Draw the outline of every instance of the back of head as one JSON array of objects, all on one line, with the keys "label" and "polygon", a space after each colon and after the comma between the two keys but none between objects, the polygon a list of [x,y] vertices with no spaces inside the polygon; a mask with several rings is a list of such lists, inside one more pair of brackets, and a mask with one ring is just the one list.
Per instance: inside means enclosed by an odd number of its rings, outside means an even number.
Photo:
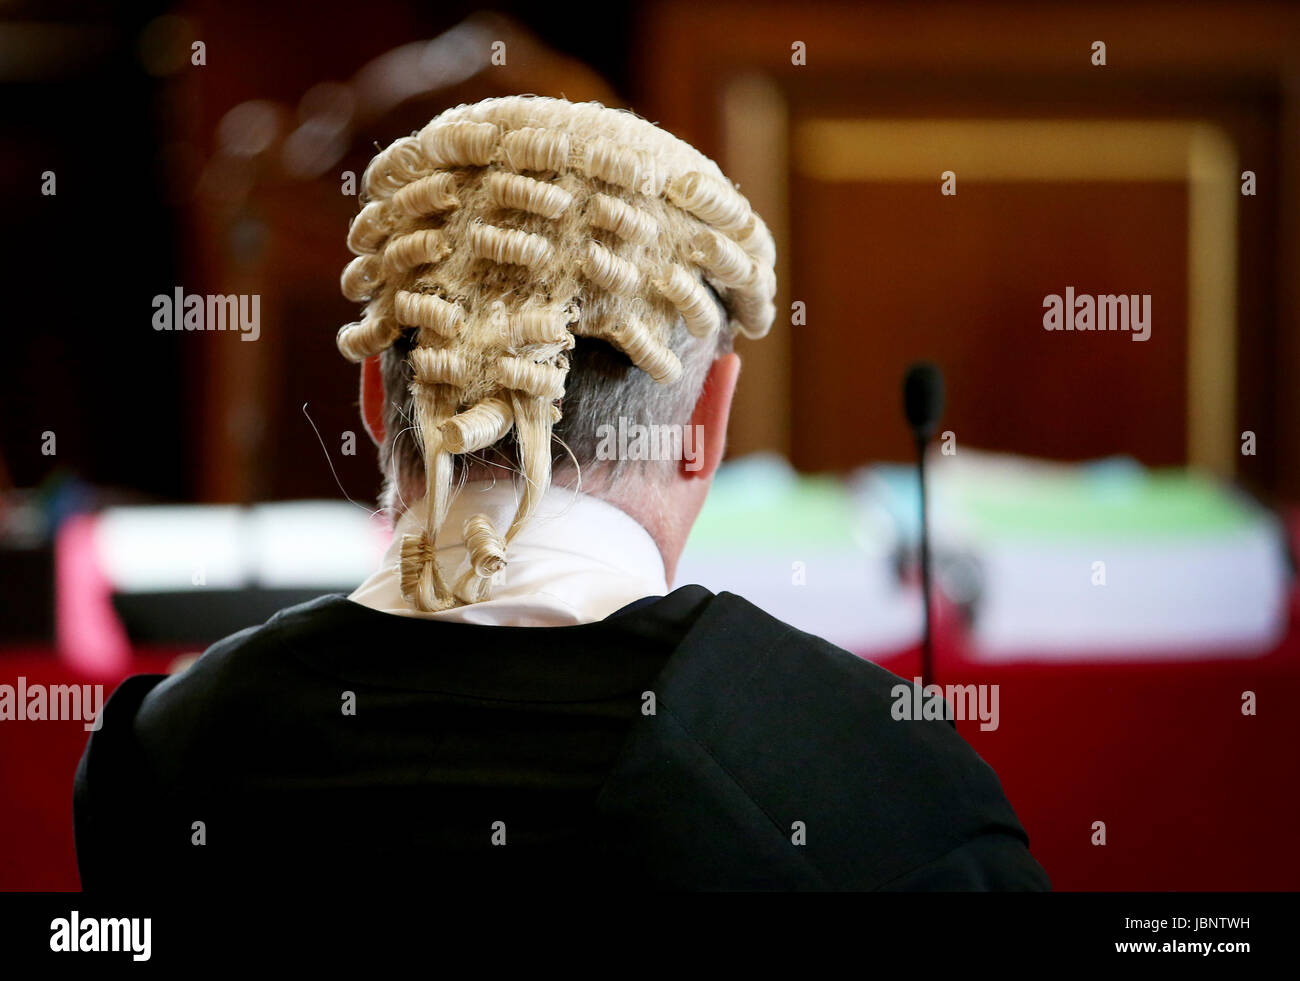
[{"label": "back of head", "polygon": [[[340,330],[338,349],[353,362],[380,356],[388,399],[383,453],[390,495],[400,494],[406,476],[423,480],[422,531],[402,540],[402,593],[416,609],[430,612],[485,599],[514,539],[551,482],[554,455],[567,452],[579,470],[594,463],[597,427],[620,417],[650,423],[685,423],[713,358],[729,348],[733,332],[762,337],[774,320],[774,244],[762,221],[709,157],[626,110],[540,97],[507,97],[454,108],[377,154],[364,174],[364,205],[352,225],[347,244],[358,257],[343,271],[342,288],[348,298],[365,304],[363,319]],[[467,558],[459,570],[441,569],[435,552],[457,479],[468,463],[493,454],[503,455],[523,479],[516,514],[506,530],[477,514],[463,528]]]}]

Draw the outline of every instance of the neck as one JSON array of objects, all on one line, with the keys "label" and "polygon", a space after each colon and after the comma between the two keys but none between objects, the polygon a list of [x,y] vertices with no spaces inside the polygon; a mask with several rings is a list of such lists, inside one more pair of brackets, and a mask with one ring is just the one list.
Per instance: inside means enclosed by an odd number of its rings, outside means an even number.
[{"label": "neck", "polygon": [[678,480],[669,482],[649,481],[642,483],[629,481],[617,487],[605,487],[592,491],[593,495],[618,508],[635,520],[647,531],[655,542],[663,559],[666,579],[670,586],[674,583],[678,563],[691,529],[703,503],[702,495],[697,503],[693,499],[694,484],[703,482]]},{"label": "neck", "polygon": [[[711,482],[695,480],[627,480],[615,485],[604,470],[584,474],[581,484],[572,473],[556,473],[553,486],[583,493],[599,499],[622,511],[643,527],[655,543],[663,560],[666,582],[672,587],[680,558],[690,531],[701,508]],[[416,507],[424,492],[415,493],[413,488],[404,488],[399,500],[407,506],[398,505],[392,516],[394,523],[407,510]],[[500,471],[488,473],[470,472],[466,476],[469,481],[501,479]]]}]

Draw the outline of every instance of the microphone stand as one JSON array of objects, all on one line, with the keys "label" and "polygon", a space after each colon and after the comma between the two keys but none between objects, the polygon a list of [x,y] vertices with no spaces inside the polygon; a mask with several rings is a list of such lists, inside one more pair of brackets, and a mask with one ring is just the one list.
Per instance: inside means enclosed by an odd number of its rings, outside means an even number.
[{"label": "microphone stand", "polygon": [[921,653],[920,673],[923,687],[933,683],[933,652],[931,586],[931,565],[925,459],[928,440],[918,433],[915,440],[920,491],[921,523],[920,554],[920,569],[923,603],[923,639]]},{"label": "microphone stand", "polygon": [[930,439],[936,431],[943,411],[944,399],[943,374],[936,364],[922,361],[912,364],[905,372],[902,389],[904,415],[912,434],[916,450],[920,500],[920,568],[923,604],[923,632],[920,671],[923,686],[933,683],[934,676],[932,609],[932,578],[926,470],[926,450]]}]

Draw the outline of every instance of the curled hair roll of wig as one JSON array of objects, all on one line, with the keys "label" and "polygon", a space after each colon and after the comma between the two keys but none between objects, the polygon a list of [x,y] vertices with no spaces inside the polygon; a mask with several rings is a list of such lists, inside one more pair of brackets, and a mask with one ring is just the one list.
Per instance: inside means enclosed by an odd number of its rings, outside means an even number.
[{"label": "curled hair roll of wig", "polygon": [[[677,384],[683,365],[668,341],[680,321],[697,337],[728,329],[762,337],[774,320],[774,248],[766,227],[713,161],[663,130],[627,111],[540,97],[506,97],[458,107],[438,116],[417,133],[397,140],[373,158],[363,178],[363,206],[349,229],[348,245],[357,255],[341,277],[344,296],[365,306],[361,319],[338,332],[338,349],[352,362],[375,356],[408,334],[413,420],[424,464],[425,495],[414,507],[422,528],[401,541],[401,589],[408,603],[424,612],[490,599],[493,580],[508,567],[510,547],[550,484],[552,428],[561,417],[574,336],[599,337],[662,385]],[[450,508],[456,457],[490,448],[513,437],[519,466],[520,492],[515,515],[503,531],[484,514],[475,514],[460,528],[466,553],[457,570],[442,569],[437,546]],[[721,315],[705,284],[727,308]]]}]

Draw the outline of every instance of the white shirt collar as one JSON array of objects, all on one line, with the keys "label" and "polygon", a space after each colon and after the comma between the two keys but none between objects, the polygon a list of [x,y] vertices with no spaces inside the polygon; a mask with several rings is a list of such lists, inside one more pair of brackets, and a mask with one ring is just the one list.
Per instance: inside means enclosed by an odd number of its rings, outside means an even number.
[{"label": "white shirt collar", "polygon": [[[400,615],[489,625],[558,626],[598,621],[641,597],[667,594],[667,585],[662,557],[652,537],[635,519],[607,502],[571,490],[551,487],[508,550],[508,567],[495,579],[490,600],[431,614],[414,610],[401,596],[399,562],[402,535],[420,532],[419,508],[410,508],[399,518],[381,567],[350,595],[350,600],[379,611]],[[437,555],[451,583],[467,568],[461,530],[468,517],[484,512],[503,534],[514,514],[518,495],[511,481],[468,482],[453,500],[438,540]]]}]

